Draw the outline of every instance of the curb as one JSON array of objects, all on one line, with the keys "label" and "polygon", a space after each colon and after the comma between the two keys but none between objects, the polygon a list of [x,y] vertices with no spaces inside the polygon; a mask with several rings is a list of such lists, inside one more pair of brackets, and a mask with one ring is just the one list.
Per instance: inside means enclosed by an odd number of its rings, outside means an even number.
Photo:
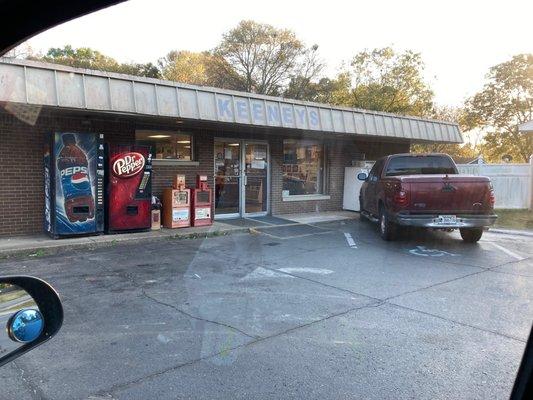
[{"label": "curb", "polygon": [[[0,260],[19,257],[33,257],[38,258],[55,254],[69,249],[90,250],[114,246],[118,244],[133,244],[143,242],[154,242],[160,240],[179,240],[208,238],[243,233],[260,234],[262,230],[267,230],[275,228],[302,225],[312,225],[321,221],[307,223],[294,221],[285,224],[273,225],[239,226],[211,230],[188,232],[172,231],[163,233],[155,234],[149,231],[144,235],[139,236],[133,235],[114,237],[114,235],[93,236],[85,237],[86,241],[75,243],[67,242],[68,239],[61,239],[45,245],[39,245],[29,246],[22,248],[16,248],[0,250]],[[352,218],[342,218],[334,220],[322,222],[330,222],[342,220],[347,220]]]},{"label": "curb", "polygon": [[529,237],[533,237],[533,231],[517,230],[511,230],[495,228],[490,228],[488,232],[495,233],[510,235],[516,235]]},{"label": "curb", "polygon": [[90,250],[114,246],[118,244],[133,244],[141,242],[154,242],[160,240],[181,240],[207,238],[221,236],[225,236],[238,233],[245,233],[250,232],[250,228],[246,227],[240,227],[233,229],[220,229],[212,231],[182,233],[135,237],[137,236],[127,237],[123,237],[112,239],[112,235],[106,236],[110,239],[99,241],[91,241],[80,243],[59,243],[46,246],[36,246],[17,249],[12,249],[0,250],[0,260],[18,257],[33,257],[38,258],[56,254],[62,251],[71,249]]}]

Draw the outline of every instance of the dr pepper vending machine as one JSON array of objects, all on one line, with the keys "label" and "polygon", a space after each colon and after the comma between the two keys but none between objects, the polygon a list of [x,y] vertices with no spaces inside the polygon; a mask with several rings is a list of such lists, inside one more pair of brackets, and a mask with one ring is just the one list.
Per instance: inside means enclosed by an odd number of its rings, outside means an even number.
[{"label": "dr pepper vending machine", "polygon": [[152,162],[151,148],[147,146],[135,145],[107,145],[106,150],[107,180],[106,191],[106,232],[116,232],[149,230],[151,226],[151,184]]},{"label": "dr pepper vending machine", "polygon": [[45,215],[44,225],[45,231],[53,237],[96,234],[104,230],[104,153],[103,134],[89,133],[63,133],[57,132],[49,135],[45,141],[44,156]]}]

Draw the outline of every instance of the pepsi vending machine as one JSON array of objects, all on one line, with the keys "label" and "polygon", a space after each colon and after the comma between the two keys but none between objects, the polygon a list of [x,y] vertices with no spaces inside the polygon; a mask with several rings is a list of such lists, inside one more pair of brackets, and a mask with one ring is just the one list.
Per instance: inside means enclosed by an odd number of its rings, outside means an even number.
[{"label": "pepsi vending machine", "polygon": [[45,140],[44,159],[45,211],[44,227],[46,232],[53,237],[96,234],[104,230],[104,153],[103,134],[89,133],[63,133],[57,132],[52,134]]},{"label": "pepsi vending machine", "polygon": [[111,145],[106,147],[107,182],[106,189],[106,203],[107,207],[106,218],[106,232],[119,232],[149,230],[151,226],[151,203],[152,199],[151,186],[152,158],[150,146],[130,145]]}]

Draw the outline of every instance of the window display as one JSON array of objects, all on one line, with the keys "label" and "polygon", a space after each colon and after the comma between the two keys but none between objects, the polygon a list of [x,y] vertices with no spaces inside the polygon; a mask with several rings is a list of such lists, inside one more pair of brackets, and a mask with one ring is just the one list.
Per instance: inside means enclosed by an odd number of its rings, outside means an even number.
[{"label": "window display", "polygon": [[139,130],[136,133],[136,141],[145,144],[151,145],[155,160],[166,160],[189,161],[193,160],[192,153],[192,134],[185,132],[149,131]]},{"label": "window display", "polygon": [[323,192],[324,160],[324,147],[322,142],[317,140],[284,140],[284,159],[282,168],[283,176],[283,191],[288,191],[289,195],[300,195],[319,194]]}]

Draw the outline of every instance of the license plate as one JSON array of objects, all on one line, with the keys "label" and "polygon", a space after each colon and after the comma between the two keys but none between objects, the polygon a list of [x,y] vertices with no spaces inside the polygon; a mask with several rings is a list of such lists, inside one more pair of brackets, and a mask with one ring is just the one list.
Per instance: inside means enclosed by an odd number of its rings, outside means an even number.
[{"label": "license plate", "polygon": [[447,225],[448,224],[456,224],[457,222],[457,217],[454,215],[439,215],[436,221],[439,224]]}]

